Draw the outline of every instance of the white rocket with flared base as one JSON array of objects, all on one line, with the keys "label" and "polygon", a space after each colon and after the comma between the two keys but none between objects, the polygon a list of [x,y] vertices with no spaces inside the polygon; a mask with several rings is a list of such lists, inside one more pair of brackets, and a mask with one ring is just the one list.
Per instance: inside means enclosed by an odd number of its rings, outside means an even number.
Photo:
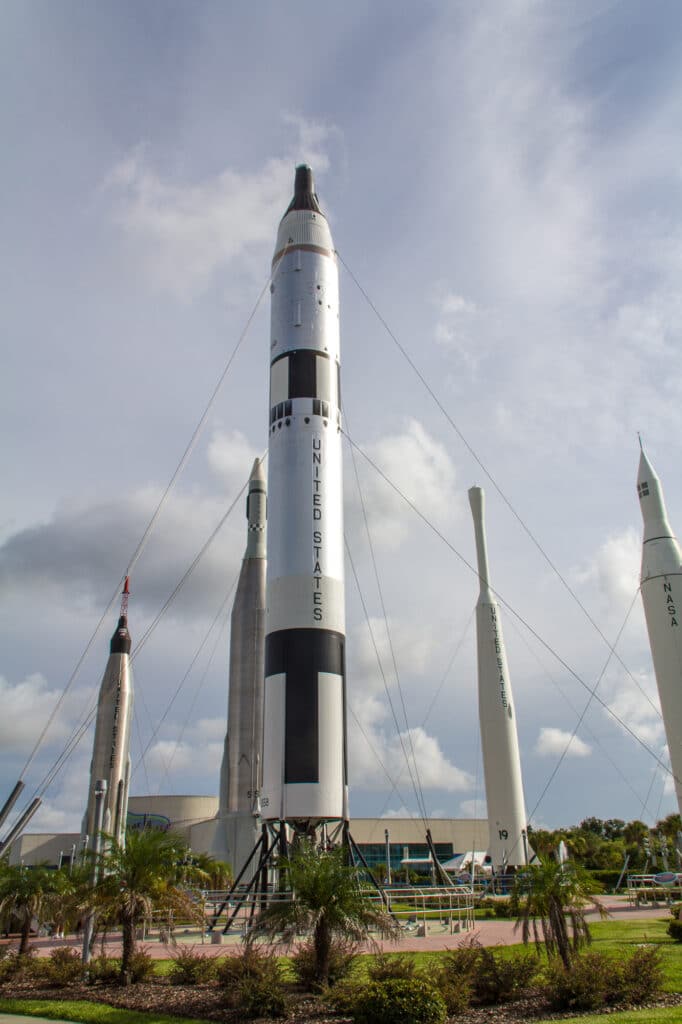
[{"label": "white rocket with flared base", "polygon": [[476,611],[478,668],[479,713],[490,839],[489,852],[493,868],[497,871],[527,863],[528,852],[526,831],[527,825],[518,740],[512,692],[498,604],[491,590],[484,521],[485,497],[482,488],[474,487],[468,491],[474,521],[480,590]]},{"label": "white rocket with flared base", "polygon": [[102,831],[114,836],[119,843],[124,843],[130,778],[130,759],[129,750],[133,703],[132,675],[130,665],[131,640],[127,624],[128,582],[126,577],[119,621],[110,643],[110,654],[100,688],[97,710],[87,807],[82,826],[83,835],[93,840],[97,821],[95,788],[98,781],[103,779],[107,783],[102,816]]},{"label": "white rocket with flared base", "polygon": [[299,831],[309,831],[324,822],[347,819],[344,568],[340,394],[338,266],[329,226],[320,208],[309,166],[296,168],[294,196],[280,224],[274,256],[271,288],[270,397],[268,480],[267,607],[265,653],[264,747],[262,813],[264,820],[284,820]]},{"label": "white rocket with flared base", "polygon": [[638,471],[637,488],[644,525],[641,577],[641,592],[654,667],[678,805],[682,814],[682,556],[679,545],[669,524],[660,481],[642,449]]}]

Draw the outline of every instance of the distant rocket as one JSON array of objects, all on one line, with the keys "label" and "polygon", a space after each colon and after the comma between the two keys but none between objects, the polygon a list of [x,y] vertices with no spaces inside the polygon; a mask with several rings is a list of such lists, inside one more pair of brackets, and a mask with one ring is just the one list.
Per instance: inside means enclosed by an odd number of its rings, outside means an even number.
[{"label": "distant rocket", "polygon": [[669,524],[660,481],[642,449],[638,471],[637,488],[644,525],[641,576],[641,592],[673,775],[678,805],[682,813],[682,559],[680,548]]},{"label": "distant rocket", "polygon": [[248,524],[247,544],[233,606],[231,621],[228,720],[221,774],[219,801],[219,816],[229,812],[251,815],[259,811],[262,763],[265,612],[266,536],[266,494],[265,475],[261,461],[256,459],[249,482],[246,508]]},{"label": "distant rocket", "polygon": [[101,684],[98,701],[87,807],[82,827],[83,833],[92,839],[95,829],[95,786],[98,780],[106,780],[107,787],[101,830],[114,836],[120,843],[124,843],[130,778],[130,760],[129,749],[133,702],[133,692],[130,660],[131,640],[127,624],[127,612],[129,584],[126,576],[118,625],[110,643],[110,654]]},{"label": "distant rocket", "polygon": [[280,819],[305,832],[323,821],[347,819],[347,789],[345,715],[345,623],[340,390],[338,267],[331,233],[316,196],[310,167],[296,168],[294,196],[280,224],[273,261],[271,292],[270,391],[268,490],[270,513],[268,526],[263,789],[262,812],[265,819]]},{"label": "distant rocket", "polygon": [[480,590],[476,611],[477,632],[479,714],[490,840],[489,852],[494,870],[525,864],[528,855],[526,835],[527,824],[518,740],[511,685],[502,631],[499,606],[491,590],[484,520],[485,498],[482,488],[472,487],[468,493],[474,521]]}]

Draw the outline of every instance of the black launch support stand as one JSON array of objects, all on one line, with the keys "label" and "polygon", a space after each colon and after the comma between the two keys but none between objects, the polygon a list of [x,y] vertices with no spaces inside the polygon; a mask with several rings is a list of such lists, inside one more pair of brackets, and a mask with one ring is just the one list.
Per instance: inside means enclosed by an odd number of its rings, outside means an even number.
[{"label": "black launch support stand", "polygon": [[[286,829],[287,822],[282,821],[270,825],[263,823],[260,837],[234,881],[231,888],[213,916],[207,931],[212,933],[226,908],[230,907],[222,933],[226,934],[248,898],[253,894],[249,915],[249,926],[253,922],[258,901],[262,910],[266,908],[268,899],[268,870],[278,864],[280,871],[280,892],[287,889],[286,869],[280,865],[288,859],[290,852]],[[384,906],[388,909],[389,903],[386,893],[373,874],[365,858],[351,834],[348,820],[340,822],[327,842],[330,848],[340,843],[346,852],[346,860],[349,866],[355,867],[359,861],[373,886],[381,897]],[[241,881],[259,852],[258,862],[252,877],[245,888],[239,889]]]}]

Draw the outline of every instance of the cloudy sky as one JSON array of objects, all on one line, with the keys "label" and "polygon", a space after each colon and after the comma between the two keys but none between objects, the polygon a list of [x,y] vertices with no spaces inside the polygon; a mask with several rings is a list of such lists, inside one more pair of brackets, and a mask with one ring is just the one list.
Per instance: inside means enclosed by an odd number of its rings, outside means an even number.
[{"label": "cloudy sky", "polygon": [[[486,487],[492,578],[500,595],[519,725],[527,805],[537,824],[568,824],[589,816],[655,819],[674,809],[671,787],[655,759],[667,756],[637,586],[641,528],[635,493],[639,430],[663,481],[673,524],[682,524],[682,379],[679,356],[682,327],[682,10],[671,2],[383,2],[255,4],[5,0],[2,6],[2,311],[0,561],[0,799],[16,780],[81,658],[252,312],[257,309],[203,428],[134,570],[130,619],[134,641],[143,639],[186,570],[234,501],[267,441],[268,308],[258,297],[267,281],[277,223],[289,202],[296,162],[311,161],[341,259],[343,388],[347,433],[424,517],[419,517],[361,454],[345,450],[346,533],[356,575],[347,565],[352,814],[418,812],[402,749],[413,750],[429,816],[483,814],[472,616],[478,581],[452,549],[473,563],[474,541],[466,490],[475,483]],[[229,595],[246,540],[241,499],[135,659],[134,793],[216,793],[226,715]],[[40,789],[96,693],[117,616],[109,610],[25,774],[28,794]],[[87,734],[46,792],[35,829],[77,828],[83,810],[91,734]],[[364,499],[377,568],[375,578],[360,496]]]}]

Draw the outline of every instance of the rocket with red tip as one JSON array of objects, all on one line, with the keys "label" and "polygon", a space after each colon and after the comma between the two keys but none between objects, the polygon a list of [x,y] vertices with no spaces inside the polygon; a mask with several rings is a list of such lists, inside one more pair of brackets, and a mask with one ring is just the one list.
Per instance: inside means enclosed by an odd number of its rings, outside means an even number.
[{"label": "rocket with red tip", "polygon": [[124,843],[130,779],[130,757],[129,750],[133,703],[133,689],[130,662],[131,641],[127,621],[129,582],[126,576],[122,598],[119,621],[110,643],[110,654],[100,688],[97,710],[87,807],[82,826],[83,834],[92,838],[95,828],[95,787],[98,780],[106,780],[107,786],[101,830],[114,836],[119,843]]}]

